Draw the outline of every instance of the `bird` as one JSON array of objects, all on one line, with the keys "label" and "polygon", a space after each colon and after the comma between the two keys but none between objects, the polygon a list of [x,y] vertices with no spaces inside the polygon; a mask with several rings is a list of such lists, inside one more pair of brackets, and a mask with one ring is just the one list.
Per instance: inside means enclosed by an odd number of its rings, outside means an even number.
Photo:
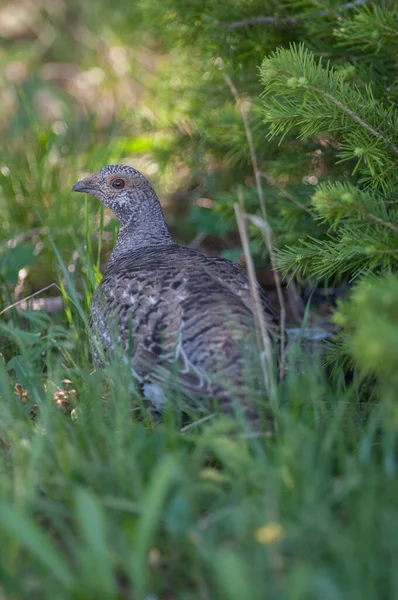
[{"label": "bird", "polygon": [[[240,265],[224,258],[207,255],[200,251],[175,242],[167,227],[159,199],[150,182],[138,170],[126,165],[108,165],[78,181],[71,190],[94,196],[113,212],[119,222],[119,233],[101,281],[93,295],[89,311],[90,340],[96,366],[100,368],[114,357],[117,349],[122,351],[123,358],[152,408],[161,413],[176,391],[202,409],[211,401],[217,402],[222,411],[230,413],[235,411],[236,404],[250,416],[257,411],[250,399],[250,377],[255,388],[260,389],[259,378],[259,351],[257,347],[253,300],[247,274]],[[276,324],[264,292],[257,283],[265,318],[270,334],[275,334]]]}]

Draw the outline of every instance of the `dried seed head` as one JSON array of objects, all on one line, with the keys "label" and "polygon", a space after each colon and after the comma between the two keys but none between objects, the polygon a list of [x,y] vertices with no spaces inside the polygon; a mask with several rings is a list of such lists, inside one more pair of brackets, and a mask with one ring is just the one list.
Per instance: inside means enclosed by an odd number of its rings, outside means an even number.
[{"label": "dried seed head", "polygon": [[28,394],[27,390],[23,388],[23,387],[20,383],[16,383],[14,389],[14,394],[18,396],[19,400],[25,405],[28,401]]},{"label": "dried seed head", "polygon": [[68,394],[65,390],[61,390],[59,391],[58,391],[53,394],[53,398],[56,403],[58,407],[63,407],[67,406],[68,402]]}]

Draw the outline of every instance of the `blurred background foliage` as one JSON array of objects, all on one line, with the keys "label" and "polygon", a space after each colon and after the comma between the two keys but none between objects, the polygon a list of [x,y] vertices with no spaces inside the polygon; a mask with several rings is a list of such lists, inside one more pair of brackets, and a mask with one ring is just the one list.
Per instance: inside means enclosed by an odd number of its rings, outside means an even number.
[{"label": "blurred background foliage", "polygon": [[[397,183],[398,15],[395,1],[289,0],[119,0],[5,0],[0,3],[0,313],[0,532],[0,596],[42,598],[199,598],[376,599],[397,597],[397,375],[398,351],[397,274],[398,238]],[[132,400],[126,372],[92,373],[85,326],[88,304],[117,233],[117,221],[94,200],[69,193],[79,176],[118,161],[139,168],[155,185],[176,240],[238,260],[242,250],[235,223],[234,204],[242,191],[246,212],[262,217],[255,174],[261,179],[290,326],[317,326],[339,334],[327,355],[334,368],[325,371],[319,357],[290,356],[290,368],[277,390],[274,434],[260,439],[243,435],[236,423],[219,420],[182,429],[181,414],[166,414],[163,425],[153,427],[139,395]],[[258,278],[277,305],[269,257],[260,231],[251,221],[249,230]],[[38,291],[32,305],[21,300]]]}]

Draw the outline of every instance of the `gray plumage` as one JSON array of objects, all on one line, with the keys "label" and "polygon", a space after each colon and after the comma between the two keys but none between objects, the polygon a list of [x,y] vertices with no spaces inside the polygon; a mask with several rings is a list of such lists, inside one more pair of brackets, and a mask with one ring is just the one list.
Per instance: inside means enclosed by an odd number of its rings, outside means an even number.
[{"label": "gray plumage", "polygon": [[[255,386],[258,373],[254,367],[258,362],[252,300],[246,273],[239,265],[221,258],[207,256],[199,251],[178,245],[173,240],[166,226],[159,200],[151,185],[141,173],[125,165],[110,165],[78,182],[71,190],[92,194],[112,210],[120,222],[120,232],[101,282],[93,297],[90,309],[90,324],[93,346],[97,364],[111,359],[116,344],[120,345],[146,395],[159,408],[163,400],[162,393],[163,388],[178,389],[191,398],[217,397],[223,408],[228,409],[230,397],[235,396],[244,404],[248,403],[247,390],[250,375]],[[259,287],[268,324],[274,328],[265,296]]]}]

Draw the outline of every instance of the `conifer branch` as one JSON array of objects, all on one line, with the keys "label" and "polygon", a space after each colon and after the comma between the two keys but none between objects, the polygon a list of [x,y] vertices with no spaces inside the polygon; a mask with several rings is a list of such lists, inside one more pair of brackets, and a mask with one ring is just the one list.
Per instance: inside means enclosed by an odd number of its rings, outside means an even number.
[{"label": "conifer branch", "polygon": [[[282,25],[280,26],[286,25],[295,24],[303,20],[303,17],[293,17],[285,16],[287,17],[267,16],[253,16],[239,21],[227,22],[221,22],[220,25],[227,29],[234,29],[248,26],[268,23],[269,24]],[[370,0],[355,0],[343,4],[335,9],[327,9],[316,11],[311,16],[326,16],[338,12],[351,9],[368,3]]]},{"label": "conifer branch", "polygon": [[383,141],[385,145],[390,147],[393,152],[398,156],[398,147],[393,144],[378,131],[366,122],[358,115],[351,109],[345,105],[331,94],[322,89],[310,85],[306,86],[313,91],[317,93],[322,95],[329,100],[336,106],[344,112],[349,116],[362,127],[365,129],[375,137]]},{"label": "conifer branch", "polygon": [[[320,60],[316,61],[314,54],[302,46],[277,50],[273,56],[265,59],[262,66],[263,96],[266,108],[265,119],[270,125],[270,137],[286,133],[295,127],[300,128],[300,137],[306,139],[328,130],[332,133],[347,130],[352,132],[341,145],[340,155],[342,160],[357,159],[357,170],[361,160],[365,160],[368,171],[365,177],[372,173],[372,186],[385,186],[387,179],[392,180],[396,169],[398,153],[398,146],[395,139],[398,114],[391,106],[387,107],[379,100],[374,98],[371,86],[362,91],[356,86],[346,81],[345,75],[329,64],[324,66]],[[383,157],[382,144],[389,152],[390,156]],[[351,127],[348,118],[353,122]]]},{"label": "conifer branch", "polygon": [[356,205],[359,211],[362,212],[363,216],[373,221],[378,223],[383,226],[388,228],[396,233],[398,233],[398,226],[394,225],[394,224],[379,217],[373,214],[368,211],[363,211],[363,208],[358,204]]},{"label": "conifer branch", "polygon": [[[331,224],[333,230],[342,220],[349,221],[353,224],[363,224],[364,220],[372,221],[398,234],[398,226],[391,221],[390,215],[384,206],[384,196],[377,197],[373,194],[365,191],[359,190],[353,186],[347,183],[327,183],[325,184],[320,184],[312,198],[312,204],[317,212],[320,219]],[[395,211],[392,218],[396,221],[398,216]]]}]

